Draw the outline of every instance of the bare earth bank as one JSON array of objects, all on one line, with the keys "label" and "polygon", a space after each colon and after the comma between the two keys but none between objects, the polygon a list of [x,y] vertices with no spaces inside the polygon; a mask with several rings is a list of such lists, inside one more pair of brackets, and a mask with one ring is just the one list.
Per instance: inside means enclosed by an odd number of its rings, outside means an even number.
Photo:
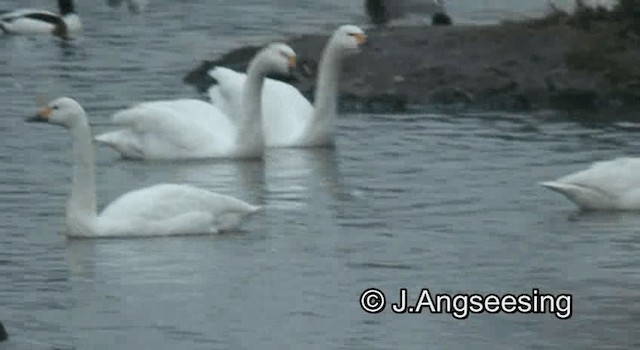
[{"label": "bare earth bank", "polygon": [[[403,110],[409,106],[454,105],[468,107],[507,110],[557,109],[629,114],[640,104],[640,38],[616,22],[609,21],[584,23],[580,26],[570,25],[561,20],[538,20],[534,21],[486,26],[403,27],[367,29],[370,40],[360,53],[346,59],[341,80],[341,99],[348,105],[368,109]],[[324,35],[306,35],[288,40],[307,69],[307,77],[292,82],[307,96],[312,96],[315,80],[315,66],[328,37]],[[215,61],[206,61],[186,75],[184,81],[203,91],[212,83],[206,76],[206,71],[214,65],[221,65],[244,71],[248,62],[256,51],[257,47],[245,47],[234,50]]]}]

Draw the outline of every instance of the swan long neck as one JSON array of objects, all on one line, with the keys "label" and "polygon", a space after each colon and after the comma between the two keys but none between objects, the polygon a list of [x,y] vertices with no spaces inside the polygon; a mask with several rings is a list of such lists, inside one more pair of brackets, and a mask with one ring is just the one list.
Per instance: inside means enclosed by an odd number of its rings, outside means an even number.
[{"label": "swan long neck", "polygon": [[71,217],[77,220],[91,219],[97,216],[96,201],[95,168],[95,156],[89,126],[86,118],[81,118],[70,130],[72,141],[72,149],[73,167],[71,195],[67,204],[67,217]]},{"label": "swan long neck", "polygon": [[330,124],[337,113],[339,81],[342,64],[342,55],[338,48],[330,42],[325,48],[320,62],[318,74],[318,80],[315,92],[314,107],[314,124]]},{"label": "swan long neck", "polygon": [[248,67],[247,76],[243,89],[242,104],[242,110],[243,114],[239,127],[238,144],[248,148],[264,148],[264,143],[262,123],[262,91],[267,71],[261,55],[257,55],[251,62]]}]

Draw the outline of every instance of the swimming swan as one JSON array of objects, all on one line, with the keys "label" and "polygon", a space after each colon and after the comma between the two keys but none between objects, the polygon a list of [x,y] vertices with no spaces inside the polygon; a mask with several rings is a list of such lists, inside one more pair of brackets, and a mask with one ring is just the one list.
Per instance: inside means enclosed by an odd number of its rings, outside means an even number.
[{"label": "swimming swan", "polygon": [[640,210],[640,158],[632,158],[624,157],[606,161],[596,162],[589,168],[563,177],[558,180],[540,183],[545,187],[564,195],[581,209],[596,210]]},{"label": "swimming swan", "polygon": [[264,142],[262,128],[261,106],[262,90],[266,74],[277,73],[285,74],[296,65],[296,54],[290,47],[281,43],[274,43],[259,51],[248,66],[248,80],[238,88],[239,98],[238,108],[233,110],[223,110],[204,101],[188,99],[147,102],[116,113],[113,117],[114,123],[119,124],[122,129],[97,136],[96,141],[107,145],[119,152],[124,158],[141,159],[236,158],[262,158],[264,154]]},{"label": "swimming swan", "polygon": [[24,9],[12,11],[8,11],[0,12],[0,34],[4,33],[9,34],[52,34],[66,40],[69,34],[82,31],[82,24],[79,16],[75,13],[73,0],[58,0],[58,6],[61,14],[56,14],[52,12],[43,10]]},{"label": "swimming swan", "polygon": [[72,142],[73,174],[71,194],[67,203],[66,214],[67,235],[71,237],[112,237],[155,236],[212,233],[235,227],[246,216],[259,210],[259,206],[254,206],[232,197],[218,194],[209,191],[186,185],[162,184],[126,193],[111,203],[98,215],[96,208],[95,173],[94,151],[90,134],[90,129],[84,109],[73,99],[62,97],[53,101],[35,116],[27,120],[31,122],[43,122],[63,126],[69,130]]},{"label": "swimming swan", "polygon": [[[338,28],[325,46],[320,62],[315,93],[315,107],[295,88],[287,83],[267,78],[262,95],[263,123],[266,146],[271,147],[309,147],[330,146],[334,144],[332,125],[333,120],[337,114],[339,79],[343,59],[349,54],[359,51],[359,47],[366,41],[367,37],[361,29],[352,25],[345,25]],[[237,115],[237,111],[240,107],[242,86],[246,79],[246,75],[227,68],[217,67],[208,72],[218,83],[210,88],[208,92],[212,104],[229,114]]]}]

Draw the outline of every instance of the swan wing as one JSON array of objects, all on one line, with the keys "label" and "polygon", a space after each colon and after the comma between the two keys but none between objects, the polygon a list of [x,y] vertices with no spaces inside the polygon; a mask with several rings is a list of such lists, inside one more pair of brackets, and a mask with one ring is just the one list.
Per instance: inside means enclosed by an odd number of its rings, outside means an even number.
[{"label": "swan wing", "polygon": [[103,134],[96,137],[96,141],[110,146],[126,157],[140,159],[173,159],[200,158],[224,156],[233,145],[236,132],[236,127],[224,113],[209,103],[197,100],[184,99],[180,100],[146,102],[118,112],[113,115],[113,122],[120,126],[119,130]]},{"label": "swan wing", "polygon": [[102,236],[130,236],[134,235],[147,236],[213,233],[234,228],[248,215],[258,211],[260,207],[251,205],[234,197],[219,194],[192,186],[173,184],[161,184],[126,193],[112,202],[103,210],[98,219],[98,230]]},{"label": "swan wing", "polygon": [[561,193],[581,207],[591,209],[614,209],[631,210],[640,209],[640,158],[621,157],[616,159],[593,163],[589,168],[563,177],[555,181],[543,183],[544,186]]},{"label": "swan wing", "polygon": [[[267,146],[276,147],[295,145],[311,121],[313,114],[313,106],[294,86],[274,79],[266,79],[262,92],[263,124],[266,142]],[[242,104],[242,96],[243,86],[246,79],[246,74],[237,72],[227,68],[215,67],[208,74],[216,80],[217,84],[212,86],[208,92],[211,103],[230,115],[239,115]]]}]

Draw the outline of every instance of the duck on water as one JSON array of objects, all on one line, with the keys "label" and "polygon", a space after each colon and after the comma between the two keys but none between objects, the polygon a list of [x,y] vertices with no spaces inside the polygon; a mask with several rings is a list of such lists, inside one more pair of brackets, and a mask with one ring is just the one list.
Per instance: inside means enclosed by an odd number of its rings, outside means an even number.
[{"label": "duck on water", "polygon": [[63,39],[67,39],[72,34],[82,30],[82,23],[79,16],[75,12],[74,4],[73,0],[58,0],[59,14],[47,10],[31,9],[21,9],[10,11],[0,11],[0,35],[5,34],[29,35],[38,34],[52,34]]}]

